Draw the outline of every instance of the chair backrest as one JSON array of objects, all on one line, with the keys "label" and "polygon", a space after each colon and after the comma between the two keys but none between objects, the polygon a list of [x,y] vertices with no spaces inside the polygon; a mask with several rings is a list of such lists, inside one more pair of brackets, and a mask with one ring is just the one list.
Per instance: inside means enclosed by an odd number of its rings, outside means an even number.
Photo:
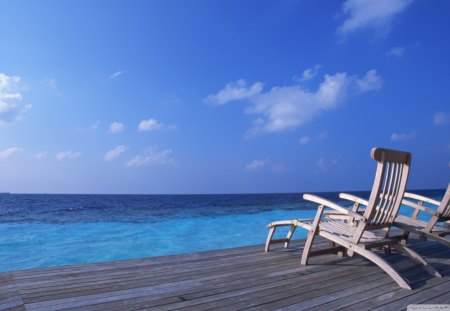
[{"label": "chair backrest", "polygon": [[443,220],[450,220],[450,182],[449,184],[439,207],[437,211],[442,215]]},{"label": "chair backrest", "polygon": [[380,148],[373,148],[371,152],[371,157],[378,162],[375,178],[372,189],[367,208],[365,209],[364,216],[367,220],[366,222],[360,222],[354,237],[357,243],[365,230],[371,230],[385,228],[390,228],[400,208],[407,182],[411,161],[411,153]]}]

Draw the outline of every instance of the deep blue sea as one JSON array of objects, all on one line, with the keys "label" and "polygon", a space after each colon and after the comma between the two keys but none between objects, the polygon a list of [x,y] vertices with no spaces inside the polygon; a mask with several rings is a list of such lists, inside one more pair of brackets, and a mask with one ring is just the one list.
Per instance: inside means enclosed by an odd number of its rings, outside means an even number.
[{"label": "deep blue sea", "polygon": [[[317,205],[301,200],[301,193],[295,194],[250,194],[228,195],[63,195],[41,194],[0,194],[0,272],[13,270],[147,257],[187,253],[259,244],[263,244],[267,235],[266,224],[277,220],[314,217]],[[440,200],[445,190],[424,190],[415,192]],[[337,193],[315,193],[326,198],[349,206],[348,202],[340,200]],[[307,233],[300,229],[296,233],[296,238],[304,238]],[[351,192],[362,197],[368,197],[369,192]]]}]

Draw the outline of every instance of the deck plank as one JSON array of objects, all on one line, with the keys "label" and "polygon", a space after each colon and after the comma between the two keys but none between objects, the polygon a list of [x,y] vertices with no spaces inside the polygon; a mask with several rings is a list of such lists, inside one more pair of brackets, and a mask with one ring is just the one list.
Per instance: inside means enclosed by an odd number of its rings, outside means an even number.
[{"label": "deck plank", "polygon": [[[84,310],[89,311],[109,310],[114,311],[137,310],[242,310],[331,310],[406,309],[408,304],[429,303],[448,303],[450,299],[450,249],[434,242],[416,242],[411,247],[424,256],[443,274],[443,278],[430,277],[420,265],[413,263],[404,256],[394,252],[386,258],[413,284],[413,291],[402,289],[379,268],[360,256],[342,258],[335,255],[325,255],[312,258],[309,266],[300,266],[300,256],[305,240],[291,242],[291,248],[286,250],[280,245],[274,245],[270,253],[265,254],[261,245],[190,254],[57,267],[24,270],[0,273],[0,310]],[[324,243],[318,240],[319,247]]]}]

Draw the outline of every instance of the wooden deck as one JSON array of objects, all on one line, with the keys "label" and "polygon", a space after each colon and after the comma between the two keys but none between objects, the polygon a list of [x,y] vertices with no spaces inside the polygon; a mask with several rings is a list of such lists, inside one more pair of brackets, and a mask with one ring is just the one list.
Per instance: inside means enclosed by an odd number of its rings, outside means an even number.
[{"label": "wooden deck", "polygon": [[263,310],[281,309],[286,310],[405,310],[409,304],[450,304],[450,249],[433,242],[414,243],[413,248],[426,257],[445,277],[439,278],[429,276],[424,269],[400,255],[394,253],[387,257],[413,285],[413,291],[402,289],[377,267],[361,257],[343,258],[333,255],[326,255],[312,258],[309,266],[300,266],[300,255],[303,241],[293,241],[290,250],[283,250],[280,245],[274,245],[272,253],[264,254],[263,245],[183,255],[82,265],[17,271],[0,274],[0,310],[176,310],[238,310],[242,309]]}]

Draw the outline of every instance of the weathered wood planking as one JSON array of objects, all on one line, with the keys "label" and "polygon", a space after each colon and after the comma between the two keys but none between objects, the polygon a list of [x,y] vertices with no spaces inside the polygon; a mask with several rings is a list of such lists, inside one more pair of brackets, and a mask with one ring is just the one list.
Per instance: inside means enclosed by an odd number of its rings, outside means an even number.
[{"label": "weathered wood planking", "polygon": [[[401,288],[379,268],[360,256],[342,258],[332,254],[314,258],[308,266],[300,266],[300,256],[305,241],[294,241],[290,249],[275,246],[271,253],[265,254],[263,246],[254,246],[199,253],[93,264],[16,271],[0,274],[0,310],[177,310],[238,310],[242,309],[257,310],[351,310],[386,309],[401,310],[413,303],[450,303],[450,249],[435,242],[414,243],[412,248],[429,260],[443,274],[443,278],[432,277],[419,265],[412,262],[405,256],[395,252],[385,258],[414,286],[412,291]],[[325,241],[319,241],[318,246],[326,246]]]}]

